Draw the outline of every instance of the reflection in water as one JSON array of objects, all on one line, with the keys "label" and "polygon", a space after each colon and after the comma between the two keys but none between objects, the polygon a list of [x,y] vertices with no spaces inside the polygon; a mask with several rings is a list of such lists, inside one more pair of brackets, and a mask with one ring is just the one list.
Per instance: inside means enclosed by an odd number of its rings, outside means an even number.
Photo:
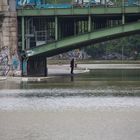
[{"label": "reflection in water", "polygon": [[109,140],[140,140],[140,118],[140,75],[139,70],[106,70],[94,70],[89,73],[82,74],[76,75],[57,76],[42,82],[34,82],[6,81],[0,81],[0,140],[47,140]]},{"label": "reflection in water", "polygon": [[75,81],[74,80],[74,75],[72,73],[71,78],[71,82]]},{"label": "reflection in water", "polygon": [[63,75],[53,77],[53,78],[46,79],[46,81],[34,82],[21,82],[17,80],[18,81],[0,81],[0,89],[37,89],[56,88],[73,88],[78,89],[76,88],[87,89],[104,88],[108,87],[113,89],[114,87],[118,87],[120,91],[121,90],[128,88],[139,88],[140,80],[140,74],[139,70],[93,70],[89,72],[91,73],[87,73],[76,75],[67,75],[61,76]]}]

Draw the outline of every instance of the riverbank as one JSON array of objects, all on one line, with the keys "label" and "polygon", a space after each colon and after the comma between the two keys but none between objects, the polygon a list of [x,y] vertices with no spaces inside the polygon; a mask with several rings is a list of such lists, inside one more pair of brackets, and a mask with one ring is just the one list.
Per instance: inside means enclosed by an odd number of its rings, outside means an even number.
[{"label": "riverbank", "polygon": [[140,69],[140,64],[78,64],[79,69],[80,68],[93,69]]},{"label": "riverbank", "polygon": [[[75,63],[80,64],[140,64],[140,60],[94,60],[90,59],[92,60],[88,59],[83,59],[85,60],[75,60]],[[50,65],[59,65],[64,64],[62,65],[67,64],[71,63],[70,62],[70,60],[66,59],[67,60],[63,59],[65,60],[58,59],[60,60],[51,59],[48,59],[47,63]]]},{"label": "riverbank", "polygon": [[[0,77],[0,81],[7,80],[11,81],[14,80],[26,82],[29,81],[44,81],[50,78],[54,78],[52,77],[57,76],[70,75],[70,68],[69,64],[49,64],[48,67],[48,76],[46,77]],[[89,72],[92,68],[92,70],[105,69],[126,69],[124,70],[129,69],[140,69],[140,64],[136,63],[137,64],[97,64],[93,63],[95,64],[77,64],[76,68],[74,70],[74,74],[79,74]]]},{"label": "riverbank", "polygon": [[[29,82],[36,82],[45,81],[56,76],[68,75],[72,75],[70,73],[70,69],[69,65],[48,65],[48,76],[46,77],[16,77],[8,76],[10,77],[6,76],[8,77],[2,76],[0,77],[0,81],[8,80],[9,81],[14,81]],[[88,72],[89,72],[89,70],[84,68],[77,68],[79,67],[75,68],[74,73],[74,75],[77,74]]]},{"label": "riverbank", "polygon": [[[76,74],[84,73],[85,72],[89,72],[92,68],[92,70],[96,69],[94,70],[101,69],[140,69],[140,64],[77,64],[75,69],[74,72]],[[60,75],[70,74],[70,68],[68,64],[59,64],[61,65],[56,64],[54,65],[48,65],[48,74],[51,75],[58,75],[62,74]]]}]

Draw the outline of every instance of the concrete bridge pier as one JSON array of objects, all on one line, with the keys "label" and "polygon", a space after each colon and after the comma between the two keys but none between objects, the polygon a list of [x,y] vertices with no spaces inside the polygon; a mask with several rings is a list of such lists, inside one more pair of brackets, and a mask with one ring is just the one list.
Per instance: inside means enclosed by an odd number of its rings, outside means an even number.
[{"label": "concrete bridge pier", "polygon": [[22,76],[47,76],[48,72],[47,67],[47,60],[45,56],[35,56],[27,59],[23,59],[22,62]]}]

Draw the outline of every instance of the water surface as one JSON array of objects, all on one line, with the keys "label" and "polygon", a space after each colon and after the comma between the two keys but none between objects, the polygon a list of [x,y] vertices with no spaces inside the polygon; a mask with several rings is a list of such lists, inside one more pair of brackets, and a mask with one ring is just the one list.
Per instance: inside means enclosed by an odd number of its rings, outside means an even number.
[{"label": "water surface", "polygon": [[45,81],[41,82],[35,82],[5,81],[0,81],[0,140],[70,140],[132,140],[140,140],[140,79],[140,74],[139,70],[93,70],[88,73],[85,73],[72,76],[68,75],[58,75]]}]

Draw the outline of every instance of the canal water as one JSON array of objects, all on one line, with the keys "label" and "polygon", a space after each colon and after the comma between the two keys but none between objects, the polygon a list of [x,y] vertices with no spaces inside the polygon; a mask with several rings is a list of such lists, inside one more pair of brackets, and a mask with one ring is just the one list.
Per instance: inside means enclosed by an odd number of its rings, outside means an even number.
[{"label": "canal water", "polygon": [[0,140],[139,140],[140,138],[140,70],[93,70],[88,73],[78,74],[72,76],[68,75],[61,75],[53,76],[45,81],[41,82],[21,82],[17,80],[13,81],[0,81]]}]

